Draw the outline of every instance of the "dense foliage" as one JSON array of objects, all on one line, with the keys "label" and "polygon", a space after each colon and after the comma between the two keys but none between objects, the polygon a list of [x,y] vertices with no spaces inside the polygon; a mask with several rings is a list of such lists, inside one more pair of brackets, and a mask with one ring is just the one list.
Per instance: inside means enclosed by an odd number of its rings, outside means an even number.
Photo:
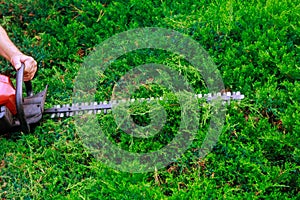
[{"label": "dense foliage", "polygon": [[[165,0],[141,1],[135,0],[123,1],[97,1],[61,0],[56,1],[10,0],[0,2],[0,24],[5,28],[16,45],[24,52],[35,57],[38,62],[39,70],[33,82],[36,93],[48,85],[47,107],[57,104],[71,103],[73,82],[84,59],[98,44],[118,33],[136,28],[147,27],[160,27],[172,29],[187,35],[199,42],[215,61],[222,76],[227,91],[240,91],[247,96],[240,104],[234,103],[229,105],[224,129],[216,146],[205,158],[199,158],[196,153],[200,146],[196,141],[181,158],[165,168],[152,173],[134,174],[116,171],[105,166],[86,151],[73,123],[74,118],[64,118],[56,120],[45,117],[31,134],[16,133],[0,136],[0,198],[5,199],[277,199],[300,199],[300,119],[300,33],[299,22],[300,4],[299,0],[254,0],[248,1],[234,0],[215,1],[211,0],[201,1],[183,0],[175,1]],[[196,86],[202,81],[196,79],[190,65],[181,58],[168,52],[150,51],[145,50],[131,53],[118,59],[106,73],[97,98],[104,100],[108,99],[115,81],[133,66],[151,62],[165,64],[183,71],[193,86],[200,91],[206,90]],[[180,119],[177,108],[165,105],[170,115],[163,134],[146,141],[132,138],[118,130],[111,115],[99,116],[106,127],[108,137],[122,148],[138,152],[160,147],[172,139]],[[141,88],[136,95],[159,95],[164,92],[161,88]],[[1,59],[1,73],[11,73],[12,69],[8,62]],[[204,116],[200,123],[199,141],[205,132],[207,122]],[[139,123],[147,123],[147,116],[137,116],[135,120]],[[144,107],[137,107],[135,112],[144,113]]]}]

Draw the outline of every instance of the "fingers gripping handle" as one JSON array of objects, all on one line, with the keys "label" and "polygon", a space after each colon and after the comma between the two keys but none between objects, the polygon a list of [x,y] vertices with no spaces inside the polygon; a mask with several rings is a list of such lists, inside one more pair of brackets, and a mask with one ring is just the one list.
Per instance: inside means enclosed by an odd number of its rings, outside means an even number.
[{"label": "fingers gripping handle", "polygon": [[[16,102],[17,112],[17,116],[20,122],[21,127],[23,132],[28,133],[30,132],[30,128],[28,123],[27,123],[24,111],[23,104],[23,92],[22,88],[24,73],[24,69],[25,67],[23,63],[22,64],[21,68],[17,71],[16,80]],[[29,86],[26,85],[27,89],[27,93],[28,95],[28,91],[32,93],[32,87],[31,82],[26,84]]]}]

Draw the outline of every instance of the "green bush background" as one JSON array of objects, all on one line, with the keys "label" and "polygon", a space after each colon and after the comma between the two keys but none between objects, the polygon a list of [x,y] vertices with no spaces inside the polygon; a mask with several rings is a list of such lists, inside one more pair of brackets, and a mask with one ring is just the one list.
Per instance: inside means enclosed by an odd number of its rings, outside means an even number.
[{"label": "green bush background", "polygon": [[[300,30],[299,26],[300,8],[300,0],[257,0],[241,1],[237,0],[217,1],[210,0],[198,1],[186,0],[172,1],[166,0],[140,1],[136,0],[120,1],[99,1],[59,0],[55,1],[9,0],[0,2],[0,22],[16,45],[25,53],[33,56],[38,61],[39,69],[33,82],[36,92],[41,91],[48,84],[47,108],[57,104],[71,103],[73,81],[83,60],[93,49],[96,45],[118,33],[136,28],[147,27],[160,27],[172,29],[187,35],[199,42],[215,61],[222,75],[226,89],[230,91],[240,90],[247,97],[240,104],[232,103],[228,108],[224,130],[216,146],[205,158],[198,158],[194,151],[200,146],[196,142],[180,159],[163,169],[152,173],[134,174],[116,171],[101,164],[84,149],[82,142],[76,132],[72,118],[53,120],[46,116],[31,134],[16,133],[0,136],[0,198],[5,199],[289,199],[300,199],[300,152],[299,147],[300,119]],[[199,80],[192,78],[193,72],[188,63],[181,62],[175,55],[148,53],[138,52],[118,59],[103,80],[103,88],[98,95],[101,100],[108,98],[114,82],[132,66],[151,61],[177,67],[181,63],[179,67],[194,85],[199,84]],[[112,128],[107,131],[121,141],[119,145],[125,148],[132,139]],[[145,143],[133,140],[135,150],[145,150],[149,144],[155,144],[156,140]],[[1,73],[12,73],[12,67],[5,60],[1,60]],[[109,115],[100,117],[102,121],[113,124],[113,118]],[[176,122],[168,126],[164,134],[171,133],[176,127]],[[172,121],[180,120],[173,108],[169,108],[174,113]],[[205,119],[200,125],[206,127]],[[199,129],[199,135],[206,133]],[[141,94],[149,92],[141,90]],[[197,88],[202,92],[206,89]]]}]

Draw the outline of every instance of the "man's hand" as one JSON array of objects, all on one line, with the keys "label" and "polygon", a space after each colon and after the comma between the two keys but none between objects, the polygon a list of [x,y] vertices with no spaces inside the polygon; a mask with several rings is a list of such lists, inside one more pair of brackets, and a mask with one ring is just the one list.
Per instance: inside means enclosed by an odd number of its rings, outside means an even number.
[{"label": "man's hand", "polygon": [[37,70],[37,63],[32,57],[22,54],[19,54],[12,56],[10,61],[16,70],[19,70],[17,69],[21,68],[21,63],[24,63],[25,67],[24,74],[24,81],[28,81],[32,79],[33,79],[34,76]]}]

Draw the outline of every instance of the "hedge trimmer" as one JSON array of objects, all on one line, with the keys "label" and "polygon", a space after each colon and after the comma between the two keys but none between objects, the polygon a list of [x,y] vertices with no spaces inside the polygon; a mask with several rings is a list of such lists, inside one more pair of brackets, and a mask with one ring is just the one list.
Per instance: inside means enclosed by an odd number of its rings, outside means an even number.
[{"label": "hedge trimmer", "polygon": [[[59,105],[48,109],[44,109],[45,100],[46,100],[47,87],[41,92],[34,95],[33,93],[31,81],[25,82],[27,97],[23,98],[23,89],[22,91],[24,68],[24,64],[17,72],[16,77],[16,86],[15,89],[9,77],[0,74],[0,133],[4,133],[16,131],[22,131],[26,133],[30,133],[30,126],[38,123],[44,114],[50,114],[51,118],[58,117],[69,117],[86,113],[94,114],[103,113],[105,114],[112,109],[113,103],[111,102],[89,103],[84,103],[68,105]],[[226,93],[208,94],[203,95],[201,94],[195,95],[196,98],[205,98],[209,102],[217,98],[221,98],[225,102],[229,102],[232,100],[240,100],[245,97],[239,92],[224,92]],[[147,99],[139,99],[139,101],[151,101],[153,98]],[[159,98],[155,100],[163,100]]]}]

